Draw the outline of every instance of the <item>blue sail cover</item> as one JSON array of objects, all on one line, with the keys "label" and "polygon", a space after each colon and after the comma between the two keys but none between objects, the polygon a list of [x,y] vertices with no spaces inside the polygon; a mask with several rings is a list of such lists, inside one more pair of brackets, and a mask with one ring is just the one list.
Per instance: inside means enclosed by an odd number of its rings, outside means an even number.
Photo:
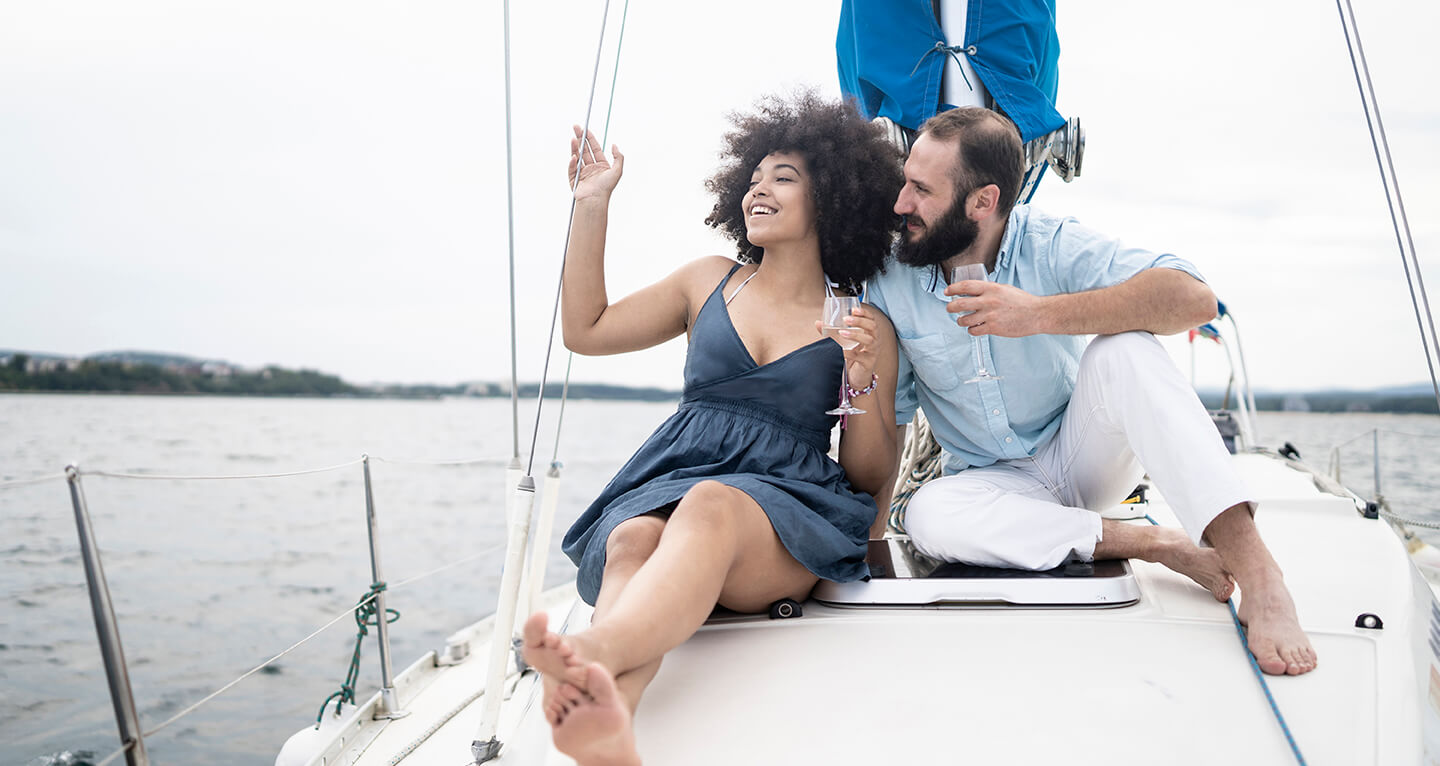
[{"label": "blue sail cover", "polygon": [[950,0],[968,2],[966,34],[962,44],[951,45],[936,19],[931,0],[842,0],[836,44],[841,92],[855,100],[866,117],[884,116],[912,130],[941,109],[941,79],[947,55],[965,55],[1000,109],[1015,122],[1026,142],[1063,126],[1066,121],[1053,106],[1058,84],[1059,43],[1055,28],[1054,0]]}]

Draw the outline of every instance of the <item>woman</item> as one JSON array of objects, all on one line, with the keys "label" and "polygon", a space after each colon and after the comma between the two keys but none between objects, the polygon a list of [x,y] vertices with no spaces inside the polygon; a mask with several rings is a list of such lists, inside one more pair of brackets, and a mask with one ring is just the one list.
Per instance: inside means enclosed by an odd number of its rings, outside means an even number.
[{"label": "woman", "polygon": [[[576,209],[562,285],[563,330],[567,347],[581,354],[609,354],[647,348],[686,332],[689,340],[683,401],[567,533],[563,548],[579,567],[577,583],[581,596],[596,607],[590,629],[564,637],[548,630],[543,611],[525,624],[525,658],[545,676],[547,713],[557,747],[583,764],[639,762],[629,719],[665,652],[690,638],[717,605],[740,612],[762,612],[780,598],[805,599],[820,577],[844,582],[864,577],[867,533],[877,513],[872,497],[890,477],[896,454],[893,401],[897,354],[893,331],[886,318],[846,317],[845,337],[859,343],[847,352],[818,332],[827,293],[858,294],[864,280],[882,268],[895,226],[891,204],[902,182],[896,150],[849,106],[804,93],[791,101],[765,100],[726,136],[725,165],[706,185],[718,200],[706,222],[737,241],[741,262],[718,256],[701,258],[612,305],[605,294],[603,259],[609,197],[623,173],[624,157],[614,146],[608,162],[591,135],[575,128],[570,167]],[[839,445],[839,466],[826,454],[845,367],[853,404],[867,412],[849,417]]]}]

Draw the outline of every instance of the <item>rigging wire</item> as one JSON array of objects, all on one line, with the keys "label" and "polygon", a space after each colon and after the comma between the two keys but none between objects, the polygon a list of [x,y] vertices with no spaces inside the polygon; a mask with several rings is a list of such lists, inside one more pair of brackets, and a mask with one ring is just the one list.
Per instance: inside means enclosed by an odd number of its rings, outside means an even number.
[{"label": "rigging wire", "polygon": [[1356,80],[1387,202],[1415,312],[1436,401],[1440,407],[1440,379],[1437,375],[1436,356],[1440,351],[1440,346],[1420,268],[1389,146],[1354,13],[1350,0],[1336,0]]},{"label": "rigging wire", "polygon": [[[607,144],[610,121],[613,114],[613,104],[616,91],[628,11],[629,0],[626,0],[623,6],[614,64],[612,71],[612,79],[606,113],[606,119],[600,142],[602,149]],[[556,433],[552,455],[552,464],[558,461],[559,447],[563,424],[565,405],[568,400],[568,391],[575,352],[569,352],[563,390],[561,395],[556,426]],[[563,278],[563,261],[562,263],[562,280]]]},{"label": "rigging wire", "polygon": [[510,313],[512,436],[512,448],[511,467],[518,467],[519,457],[519,415],[518,396],[516,295],[514,239],[515,235],[513,193],[511,68],[509,2],[504,5],[504,76],[506,124],[506,179],[508,224]]},{"label": "rigging wire", "polygon": [[578,184],[580,170],[584,164],[584,148],[589,131],[599,70],[611,0],[606,0],[604,7],[592,78],[581,140],[581,150],[577,152],[576,177],[571,187],[572,193],[565,237],[565,248],[562,253],[549,333],[547,337],[546,352],[536,402],[536,412],[525,476],[533,476],[533,464],[544,400],[545,390],[559,312],[564,269],[570,235],[573,228],[575,204],[573,192]]}]

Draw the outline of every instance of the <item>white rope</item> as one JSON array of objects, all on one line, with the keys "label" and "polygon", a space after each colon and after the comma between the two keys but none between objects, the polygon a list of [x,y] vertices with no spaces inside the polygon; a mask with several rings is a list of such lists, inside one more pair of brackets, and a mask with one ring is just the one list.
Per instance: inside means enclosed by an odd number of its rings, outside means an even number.
[{"label": "white rope", "polygon": [[133,747],[133,743],[128,743],[112,753],[97,763],[96,766],[106,766],[122,755],[128,752]]},{"label": "white rope", "polygon": [[900,467],[889,511],[888,527],[899,533],[905,533],[904,517],[911,496],[926,482],[941,475],[941,450],[934,438],[927,420],[921,411],[917,410],[910,426],[902,453]]},{"label": "white rope", "polygon": [[1387,510],[1381,510],[1379,513],[1387,519],[1401,524],[1407,527],[1412,526],[1435,530],[1440,530],[1440,523],[1417,520],[1399,516]]},{"label": "white rope", "polygon": [[25,479],[0,481],[0,489],[4,489],[44,483],[52,481],[63,481],[67,479],[66,475],[62,473],[43,476]]},{"label": "white rope", "polygon": [[473,465],[479,464],[500,465],[508,462],[508,458],[494,457],[484,457],[428,460],[418,459],[390,459],[371,455],[372,462],[381,462],[393,465],[428,466]]},{"label": "white rope", "polygon": [[304,469],[295,471],[261,474],[221,475],[176,475],[144,474],[97,470],[82,471],[83,475],[125,479],[182,480],[214,480],[278,478],[314,474],[338,470],[362,463],[363,457],[344,463],[332,466],[312,469]]},{"label": "white rope", "polygon": [[435,569],[388,585],[388,590],[393,591],[423,579],[430,577],[446,570],[451,569],[505,548],[504,544],[499,544]]},{"label": "white rope", "polygon": [[377,597],[379,593],[371,593],[354,605],[338,615],[304,638],[210,694],[150,730],[143,733],[143,737],[150,737],[197,709],[252,675],[292,652],[347,616],[353,617],[354,612]]},{"label": "white rope", "polygon": [[1378,429],[1380,433],[1415,438],[1440,438],[1440,434],[1426,434],[1407,432],[1397,431],[1389,429]]}]

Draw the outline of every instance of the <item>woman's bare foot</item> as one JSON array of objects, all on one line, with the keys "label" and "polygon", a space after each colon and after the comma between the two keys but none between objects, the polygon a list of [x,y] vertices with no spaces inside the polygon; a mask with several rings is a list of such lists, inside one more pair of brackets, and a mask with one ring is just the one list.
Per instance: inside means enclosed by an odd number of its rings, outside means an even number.
[{"label": "woman's bare foot", "polygon": [[1273,675],[1301,675],[1316,668],[1317,657],[1307,637],[1299,625],[1293,602],[1281,579],[1276,576],[1256,582],[1241,582],[1242,599],[1236,613],[1246,628],[1247,644],[1263,672]]},{"label": "woman's bare foot", "polygon": [[556,691],[555,704],[546,707],[552,725],[553,739],[557,749],[575,759],[579,766],[638,766],[641,762],[636,746],[629,707],[617,690],[613,676],[598,663],[590,663],[585,669],[585,692],[572,683],[561,684]]},{"label": "woman's bare foot", "polygon": [[1233,593],[1235,584],[1231,575],[1225,568],[1219,555],[1214,549],[1197,547],[1182,530],[1156,527],[1152,530],[1161,537],[1154,547],[1153,555],[1146,558],[1190,578],[1208,590],[1217,601],[1226,602]]},{"label": "woman's bare foot", "polygon": [[531,615],[524,624],[522,651],[526,663],[541,673],[544,691],[543,704],[548,716],[552,704],[556,702],[555,693],[560,684],[568,682],[584,688],[586,680],[585,661],[576,652],[572,643],[564,636],[548,630],[548,615],[542,611]]}]

